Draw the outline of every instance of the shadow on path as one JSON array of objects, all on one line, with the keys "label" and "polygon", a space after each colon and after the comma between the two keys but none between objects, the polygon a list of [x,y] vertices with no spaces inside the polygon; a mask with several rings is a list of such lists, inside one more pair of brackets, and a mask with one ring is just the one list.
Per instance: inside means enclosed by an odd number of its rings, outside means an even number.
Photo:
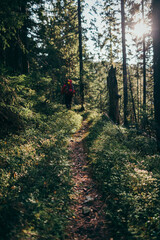
[{"label": "shadow on path", "polygon": [[65,239],[74,240],[91,240],[89,239],[98,240],[106,240],[110,239],[108,236],[108,232],[106,227],[105,216],[104,210],[105,206],[104,202],[100,199],[102,198],[96,189],[96,184],[91,178],[87,163],[87,154],[85,151],[83,139],[87,136],[88,132],[88,124],[85,120],[80,130],[74,135],[70,142],[70,146],[69,146],[71,153],[71,169],[73,177],[73,185],[74,183],[73,192],[71,198],[73,202],[71,209],[74,215],[69,224],[67,232],[68,232],[68,237]]}]

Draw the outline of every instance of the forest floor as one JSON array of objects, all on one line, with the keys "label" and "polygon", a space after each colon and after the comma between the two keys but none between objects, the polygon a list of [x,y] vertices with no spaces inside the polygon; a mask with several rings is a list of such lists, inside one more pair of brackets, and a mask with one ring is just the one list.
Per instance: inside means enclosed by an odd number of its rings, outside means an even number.
[{"label": "forest floor", "polygon": [[74,187],[73,188],[73,193],[71,197],[73,204],[71,205],[71,209],[73,213],[73,217],[68,227],[68,235],[67,239],[74,240],[88,240],[92,239],[97,240],[104,240],[110,239],[108,236],[108,231],[106,227],[104,209],[106,204],[101,200],[101,196],[97,189],[96,184],[92,178],[88,167],[87,152],[85,148],[84,140],[88,133],[89,125],[86,120],[84,121],[80,130],[75,133],[70,141],[69,149],[71,152],[71,169]]}]

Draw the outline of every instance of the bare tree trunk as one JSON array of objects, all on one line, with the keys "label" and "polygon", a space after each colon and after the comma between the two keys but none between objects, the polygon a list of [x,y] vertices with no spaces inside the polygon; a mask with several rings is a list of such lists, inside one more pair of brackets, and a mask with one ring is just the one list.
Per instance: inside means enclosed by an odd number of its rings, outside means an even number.
[{"label": "bare tree trunk", "polygon": [[153,41],[154,59],[154,102],[155,114],[156,128],[158,147],[159,152],[160,150],[160,24],[159,26],[160,18],[160,1],[158,0],[154,0],[152,1],[153,11],[153,31],[152,29],[153,35]]},{"label": "bare tree trunk", "polygon": [[[145,34],[143,34],[143,110],[146,111],[146,53]],[[142,17],[144,23],[144,0],[142,0]]]},{"label": "bare tree trunk", "polygon": [[136,72],[137,80],[137,103],[138,117],[138,122],[139,122],[140,108],[140,103],[139,105],[140,100],[139,99],[139,74],[138,63],[137,66],[137,74]]},{"label": "bare tree trunk", "polygon": [[143,35],[143,108],[145,112],[146,108],[146,53],[145,50],[146,52],[145,42],[145,38]]},{"label": "bare tree trunk", "polygon": [[124,102],[124,125],[127,126],[128,126],[127,115],[127,107],[128,101],[127,84],[127,78],[126,61],[126,52],[125,35],[125,17],[124,4],[124,0],[121,0],[121,17],[122,33],[122,43],[123,59],[123,86]]},{"label": "bare tree trunk", "polygon": [[129,86],[131,95],[132,103],[134,117],[136,126],[136,129],[138,127],[136,114],[135,103],[132,89],[132,85],[130,75],[129,73]]},{"label": "bare tree trunk", "polygon": [[79,52],[80,68],[80,89],[81,105],[81,109],[83,112],[84,108],[84,91],[83,76],[83,66],[82,51],[82,33],[81,18],[81,4],[80,0],[78,0],[78,20],[79,36]]},{"label": "bare tree trunk", "polygon": [[109,71],[109,73],[107,79],[107,85],[109,92],[109,116],[114,122],[119,124],[119,105],[118,100],[119,102],[120,95],[118,95],[118,89],[116,75],[116,68],[113,68],[113,65]]}]

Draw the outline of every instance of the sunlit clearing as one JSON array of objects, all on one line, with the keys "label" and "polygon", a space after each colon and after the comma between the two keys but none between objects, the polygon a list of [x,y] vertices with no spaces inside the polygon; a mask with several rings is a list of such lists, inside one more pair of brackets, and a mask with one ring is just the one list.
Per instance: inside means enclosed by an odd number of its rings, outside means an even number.
[{"label": "sunlit clearing", "polygon": [[143,36],[145,34],[149,33],[149,26],[146,24],[142,22],[140,22],[136,24],[133,30],[133,35],[137,36],[139,38]]}]

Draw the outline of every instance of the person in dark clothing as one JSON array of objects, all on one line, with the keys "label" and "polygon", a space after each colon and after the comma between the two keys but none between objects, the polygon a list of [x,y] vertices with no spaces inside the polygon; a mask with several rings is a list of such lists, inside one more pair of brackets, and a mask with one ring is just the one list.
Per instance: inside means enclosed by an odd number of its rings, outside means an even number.
[{"label": "person in dark clothing", "polygon": [[67,81],[63,86],[61,90],[61,94],[64,94],[65,100],[65,102],[67,109],[71,109],[71,105],[73,96],[75,92],[74,87],[72,83],[72,80],[68,79]]}]

